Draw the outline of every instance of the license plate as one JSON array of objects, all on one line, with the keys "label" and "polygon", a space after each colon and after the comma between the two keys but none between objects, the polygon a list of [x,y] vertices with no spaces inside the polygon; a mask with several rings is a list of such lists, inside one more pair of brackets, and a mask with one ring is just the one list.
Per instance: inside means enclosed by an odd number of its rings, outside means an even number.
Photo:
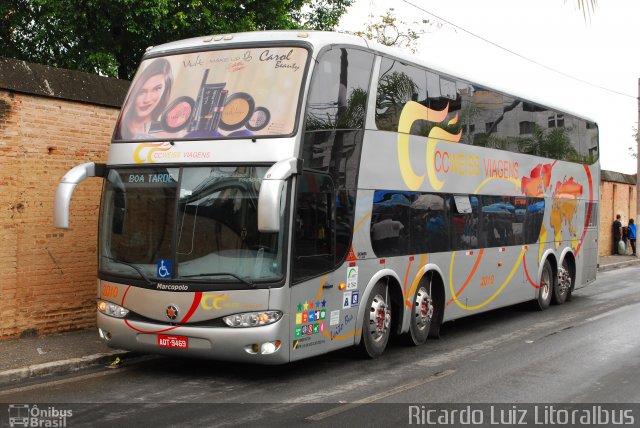
[{"label": "license plate", "polygon": [[188,338],[183,336],[162,335],[158,335],[158,343],[157,341],[159,347],[172,348],[184,349],[188,349]]}]

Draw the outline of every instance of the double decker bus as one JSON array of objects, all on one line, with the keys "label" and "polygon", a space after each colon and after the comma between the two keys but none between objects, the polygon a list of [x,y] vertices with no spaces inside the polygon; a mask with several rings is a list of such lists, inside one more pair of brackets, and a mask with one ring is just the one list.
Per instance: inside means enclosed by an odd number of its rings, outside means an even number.
[{"label": "double decker bus", "polygon": [[55,225],[68,228],[70,198],[76,185],[89,176],[105,178],[99,220],[97,318],[99,333],[109,346],[143,352],[269,364],[284,363],[356,345],[370,358],[383,354],[391,335],[400,335],[416,346],[438,337],[443,322],[530,300],[541,309],[567,301],[574,289],[596,279],[599,204],[598,127],[592,121],[553,107],[554,101],[535,100],[535,88],[527,88],[528,96],[515,95],[438,66],[427,55],[417,58],[348,34],[274,31],[202,37],[149,48],[132,83],[117,124],[106,164],[85,163],[64,175],[56,193]]}]

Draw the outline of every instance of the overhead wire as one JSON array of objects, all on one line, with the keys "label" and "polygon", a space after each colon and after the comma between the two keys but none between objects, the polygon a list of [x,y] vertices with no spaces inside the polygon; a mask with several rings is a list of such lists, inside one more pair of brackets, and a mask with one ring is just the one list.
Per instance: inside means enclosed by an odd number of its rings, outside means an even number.
[{"label": "overhead wire", "polygon": [[441,21],[459,30],[483,41],[495,47],[536,65],[551,71],[587,85],[598,88],[602,90],[633,99],[638,99],[639,97],[611,89],[586,80],[580,78],[559,70],[532,59],[496,43],[470,31],[421,7],[408,0],[400,0],[405,3]]}]

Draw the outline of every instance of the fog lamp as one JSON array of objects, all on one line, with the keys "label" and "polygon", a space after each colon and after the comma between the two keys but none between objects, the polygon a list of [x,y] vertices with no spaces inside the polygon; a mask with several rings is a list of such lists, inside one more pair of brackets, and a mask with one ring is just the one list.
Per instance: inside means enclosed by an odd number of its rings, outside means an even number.
[{"label": "fog lamp", "polygon": [[266,355],[271,354],[275,352],[280,348],[281,342],[279,341],[276,341],[272,342],[267,342],[262,344],[261,347],[260,353],[264,355]]}]

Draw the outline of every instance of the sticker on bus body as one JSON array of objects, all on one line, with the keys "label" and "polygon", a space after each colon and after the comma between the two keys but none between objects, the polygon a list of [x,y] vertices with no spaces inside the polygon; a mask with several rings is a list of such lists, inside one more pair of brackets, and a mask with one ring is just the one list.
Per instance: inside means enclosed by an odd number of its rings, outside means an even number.
[{"label": "sticker on bus body", "polygon": [[352,291],[351,298],[351,307],[358,307],[359,305],[359,291]]},{"label": "sticker on bus body", "polygon": [[346,289],[349,290],[356,290],[358,287],[358,267],[356,266],[350,266],[348,269],[346,283]]},{"label": "sticker on bus body", "polygon": [[335,310],[330,312],[330,324],[331,326],[336,325],[339,323],[340,315],[340,310]]},{"label": "sticker on bus body", "polygon": [[181,349],[188,349],[188,338],[184,336],[162,335],[157,335],[157,342],[159,347]]},{"label": "sticker on bus body", "polygon": [[157,263],[157,277],[165,279],[166,278],[171,278],[172,276],[172,263],[170,259],[159,259]]},{"label": "sticker on bus body", "polygon": [[346,309],[351,307],[351,300],[352,292],[350,291],[343,293],[343,300],[342,309]]}]

